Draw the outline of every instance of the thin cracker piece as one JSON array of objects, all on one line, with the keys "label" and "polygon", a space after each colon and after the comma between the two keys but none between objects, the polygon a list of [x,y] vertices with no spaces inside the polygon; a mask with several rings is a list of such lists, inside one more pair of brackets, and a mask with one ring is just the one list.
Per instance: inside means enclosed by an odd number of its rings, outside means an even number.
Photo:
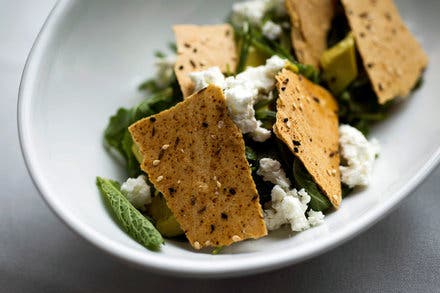
[{"label": "thin cracker piece", "polygon": [[418,42],[405,25],[395,5],[392,0],[369,1],[361,0],[343,0],[342,2],[350,25],[354,35],[358,50],[362,58],[362,60],[380,104],[383,104],[399,96],[404,97],[408,95],[417,82],[428,62],[428,57]]},{"label": "thin cracker piece", "polygon": [[228,24],[205,26],[187,25],[177,25],[173,27],[176,39],[177,51],[177,61],[174,68],[176,76],[181,88],[184,98],[190,96],[194,91],[194,85],[189,76],[191,72],[204,70],[210,67],[218,66],[223,73],[235,71],[237,64],[238,57],[234,37],[234,29]]},{"label": "thin cracker piece", "polygon": [[215,86],[209,86],[170,109],[136,122],[129,129],[144,158],[141,168],[145,171],[157,190],[163,193],[167,203],[193,247],[199,249],[205,246],[225,246],[235,242],[250,238],[259,238],[267,234],[257,190],[251,175],[251,171],[245,156],[245,147],[242,134],[228,115],[227,105],[221,89]]},{"label": "thin cracker piece", "polygon": [[318,85],[314,84],[303,77],[285,69],[276,76],[279,97],[277,101],[277,109],[276,122],[273,128],[274,132],[279,139],[284,142],[297,158],[301,161],[316,183],[329,199],[334,207],[338,208],[341,201],[341,183],[339,167],[340,160],[339,155],[339,135],[338,126],[337,105],[330,93]]},{"label": "thin cracker piece", "polygon": [[335,12],[335,0],[285,0],[286,7],[291,20],[292,30],[292,44],[295,50],[296,56],[301,63],[312,65],[317,68],[319,67],[321,55],[327,48],[327,36],[330,29]]}]

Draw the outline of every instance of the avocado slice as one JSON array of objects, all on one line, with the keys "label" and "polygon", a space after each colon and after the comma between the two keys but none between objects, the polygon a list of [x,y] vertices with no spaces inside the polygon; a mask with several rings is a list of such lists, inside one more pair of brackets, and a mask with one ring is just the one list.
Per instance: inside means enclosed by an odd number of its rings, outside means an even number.
[{"label": "avocado slice", "polygon": [[335,95],[339,95],[351,82],[355,80],[358,74],[356,55],[355,41],[351,31],[345,38],[334,46],[327,50],[322,54],[320,62],[324,73],[324,78],[327,82],[330,88]]},{"label": "avocado slice", "polygon": [[156,229],[160,232],[162,236],[167,237],[173,237],[178,236],[184,234],[179,224],[175,218],[171,211],[168,207],[164,198],[158,191],[157,194],[153,197],[152,202],[147,208],[147,214],[151,216],[154,220]]},{"label": "avocado slice", "polygon": [[143,160],[143,155],[141,153],[139,148],[136,143],[133,143],[133,144],[131,149],[135,157],[140,164],[142,164]]},{"label": "avocado slice", "polygon": [[250,67],[255,67],[266,64],[265,63],[267,58],[271,57],[269,56],[260,50],[259,50],[253,46],[250,46],[249,49],[248,54],[245,65],[245,68]]}]

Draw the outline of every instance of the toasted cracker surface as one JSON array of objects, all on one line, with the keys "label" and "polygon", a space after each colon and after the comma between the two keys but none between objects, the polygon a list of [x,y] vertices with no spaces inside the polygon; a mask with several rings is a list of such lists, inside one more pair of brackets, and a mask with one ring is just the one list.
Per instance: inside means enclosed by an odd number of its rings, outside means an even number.
[{"label": "toasted cracker surface", "polygon": [[405,25],[395,5],[392,0],[369,1],[363,0],[342,0],[343,5],[357,44],[364,65],[379,101],[382,104],[398,96],[403,97],[408,95],[417,82],[428,62],[428,58],[420,45]]},{"label": "toasted cracker surface", "polygon": [[194,85],[188,74],[195,71],[200,71],[217,65],[223,73],[229,72],[235,72],[238,60],[233,28],[228,24],[203,26],[189,25],[177,25],[173,27],[176,40],[178,57],[175,66],[175,73],[185,98],[193,93],[194,89]]},{"label": "toasted cracker surface", "polygon": [[336,100],[325,89],[288,70],[284,69],[276,78],[279,95],[277,102],[277,109],[276,122],[273,129],[277,137],[284,142],[297,158],[302,162],[317,184],[329,199],[335,208],[339,207],[341,200],[341,184],[339,166],[339,138],[337,108]]},{"label": "toasted cracker surface", "polygon": [[292,27],[292,43],[298,59],[301,63],[313,65],[317,68],[322,54],[327,49],[327,36],[331,26],[335,11],[335,0],[285,0],[287,10],[290,16]]},{"label": "toasted cracker surface", "polygon": [[194,248],[199,249],[205,246],[225,246],[235,242],[250,238],[259,238],[267,234],[257,191],[245,154],[245,147],[242,134],[229,116],[222,90],[214,86],[209,86],[168,110],[136,122],[128,129],[144,157],[141,167],[148,175],[151,182],[164,196],[168,205]]}]

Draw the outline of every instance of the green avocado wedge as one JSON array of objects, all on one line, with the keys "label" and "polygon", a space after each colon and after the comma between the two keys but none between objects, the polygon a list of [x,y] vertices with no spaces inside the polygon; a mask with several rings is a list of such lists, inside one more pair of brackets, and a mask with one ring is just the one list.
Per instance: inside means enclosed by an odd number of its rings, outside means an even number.
[{"label": "green avocado wedge", "polygon": [[358,74],[356,55],[355,40],[350,32],[345,38],[334,46],[324,52],[321,57],[321,64],[323,71],[323,75],[330,88],[335,95],[338,95],[352,83],[356,78]]}]

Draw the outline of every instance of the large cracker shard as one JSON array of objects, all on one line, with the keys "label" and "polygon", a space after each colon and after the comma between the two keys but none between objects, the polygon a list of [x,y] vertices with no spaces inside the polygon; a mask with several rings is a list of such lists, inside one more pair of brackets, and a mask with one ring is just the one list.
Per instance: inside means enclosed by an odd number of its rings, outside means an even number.
[{"label": "large cracker shard", "polygon": [[267,234],[258,195],[245,154],[245,147],[242,135],[237,127],[228,115],[227,106],[221,88],[209,86],[168,110],[136,122],[129,129],[144,158],[141,168],[147,173],[151,182],[164,196],[169,207],[184,231],[192,246],[198,249],[205,246],[225,246],[244,239],[261,237]]},{"label": "large cracker shard", "polygon": [[392,99],[399,96],[403,97],[408,95],[417,82],[428,62],[427,56],[418,42],[405,25],[399,14],[397,9],[392,0],[369,1],[361,0],[342,0],[345,11],[355,38],[356,43],[364,65],[374,89],[378,97],[379,103],[383,104]]},{"label": "large cracker shard", "polygon": [[175,73],[182,91],[184,97],[187,97],[194,92],[194,85],[189,76],[191,72],[204,70],[210,67],[218,66],[223,73],[230,72],[235,72],[238,59],[234,36],[233,28],[228,24],[203,26],[189,25],[178,25],[173,27],[176,39],[177,51],[178,56],[175,66]]},{"label": "large cracker shard", "polygon": [[335,207],[339,207],[341,200],[341,183],[340,179],[338,143],[339,137],[338,127],[337,104],[331,94],[321,87],[294,73],[285,69],[276,76],[279,95],[277,102],[277,109],[276,122],[274,126],[274,132],[279,139],[284,142],[293,153],[303,164],[314,180]]},{"label": "large cracker shard", "polygon": [[335,11],[335,0],[286,0],[286,7],[291,19],[292,29],[292,43],[299,62],[306,64],[310,64],[316,67],[319,67],[319,63],[322,53],[327,49],[327,36],[331,26]]}]

